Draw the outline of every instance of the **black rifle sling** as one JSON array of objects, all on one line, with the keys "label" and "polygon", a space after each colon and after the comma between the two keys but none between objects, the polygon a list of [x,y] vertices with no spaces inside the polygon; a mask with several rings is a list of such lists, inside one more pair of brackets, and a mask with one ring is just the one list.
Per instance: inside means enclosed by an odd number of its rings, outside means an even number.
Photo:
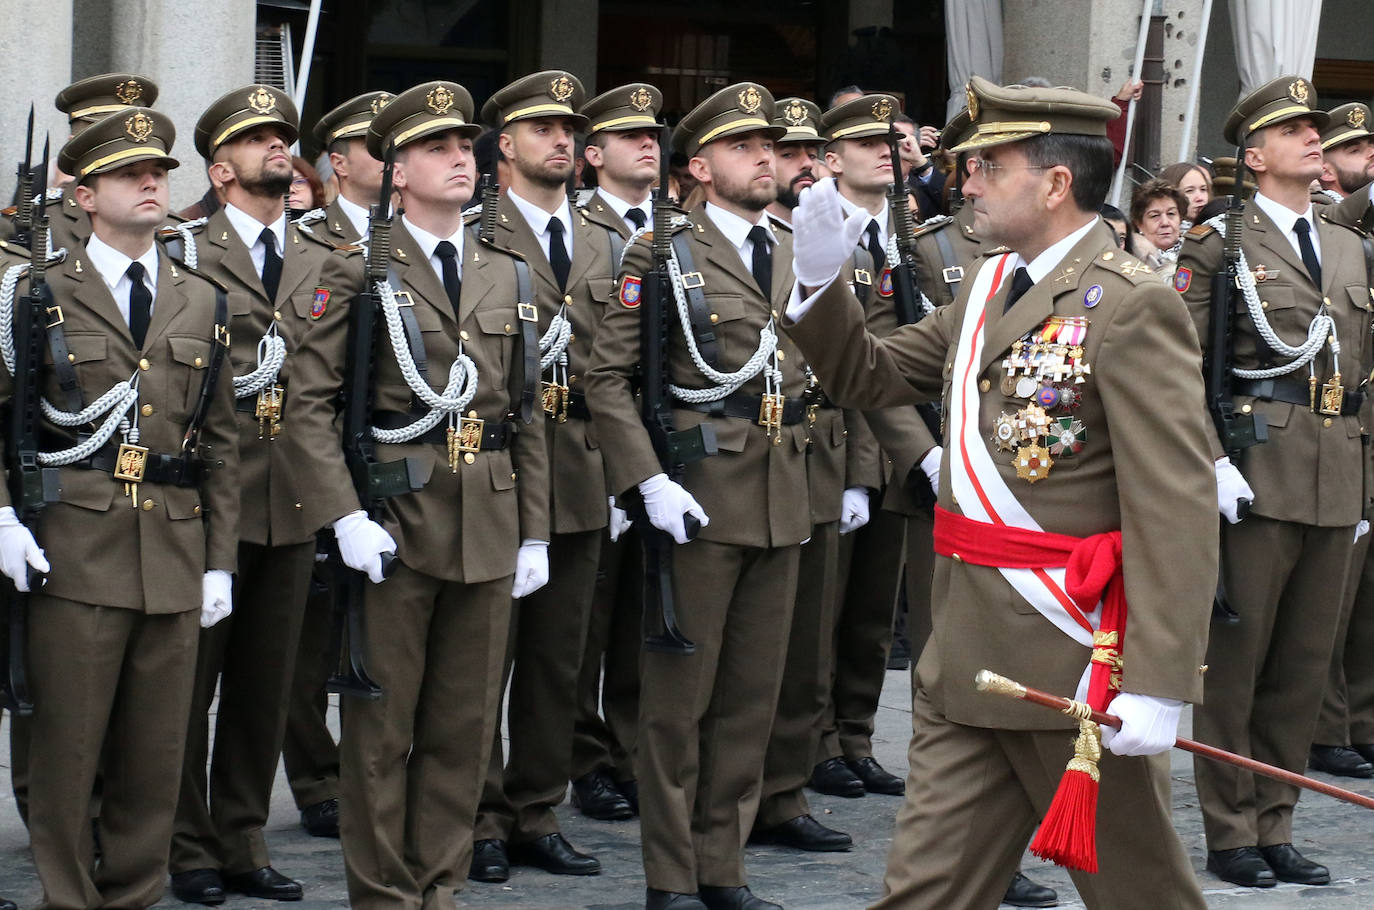
[{"label": "black rifle sling", "polygon": [[[945,231],[941,228],[934,231],[934,238],[938,247],[943,266],[941,276],[952,297],[957,297],[963,276],[963,269],[960,265]],[[959,276],[951,280],[951,275]]]},{"label": "black rifle sling", "polygon": [[856,246],[851,258],[854,278],[853,283],[853,293],[866,310],[873,284],[877,277],[873,273],[873,263],[871,253],[865,248]]},{"label": "black rifle sling", "polygon": [[398,309],[404,328],[411,357],[419,374],[424,380],[428,381],[427,356],[423,341],[423,337],[414,313],[413,301],[409,293],[404,290],[401,280],[394,268],[388,268],[388,282],[397,301]]},{"label": "black rifle sling", "polygon": [[517,257],[512,257],[517,283],[517,317],[520,328],[523,368],[521,372],[512,371],[510,379],[510,396],[512,413],[518,413],[522,423],[529,424],[533,419],[537,385],[540,377],[537,309],[534,303],[531,272],[527,262]]},{"label": "black rifle sling", "polygon": [[718,367],[718,344],[710,319],[710,310],[705,300],[702,277],[696,270],[690,248],[689,231],[681,231],[673,236],[672,244],[683,278],[683,288],[687,295],[691,329],[699,352],[706,363],[713,367]]},{"label": "black rifle sling", "polygon": [[222,287],[215,287],[216,296],[211,354],[192,415],[187,425],[183,442],[183,455],[189,459],[194,456],[201,430],[208,413],[217,381],[230,344],[227,301],[227,293]]},{"label": "black rifle sling", "polygon": [[68,411],[75,413],[84,409],[85,402],[62,326],[63,322],[61,307],[55,305],[44,316],[47,320],[45,332],[55,374]]},{"label": "black rifle sling", "polygon": [[613,276],[618,273],[625,245],[625,240],[617,230],[607,228],[607,232],[610,255],[610,269]]}]

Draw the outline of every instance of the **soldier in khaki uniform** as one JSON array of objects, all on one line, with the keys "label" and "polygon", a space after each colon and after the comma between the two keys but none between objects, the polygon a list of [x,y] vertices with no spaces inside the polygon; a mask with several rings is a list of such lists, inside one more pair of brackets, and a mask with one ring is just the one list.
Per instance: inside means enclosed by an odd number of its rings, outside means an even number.
[{"label": "soldier in khaki uniform", "polygon": [[815,102],[801,98],[785,98],[777,101],[778,124],[788,129],[788,133],[779,142],[775,151],[778,188],[778,197],[767,209],[771,218],[787,227],[800,192],[814,183],[822,166],[821,148],[823,144],[819,131],[821,112]]},{"label": "soldier in khaki uniform", "polygon": [[[268,899],[300,899],[302,886],[272,869],[263,833],[284,732],[291,684],[319,525],[312,522],[309,501],[324,495],[313,459],[331,437],[309,436],[295,420],[293,355],[314,323],[322,268],[333,247],[287,223],[281,201],[292,175],[289,146],[297,138],[297,113],[288,96],[271,86],[249,85],[228,93],[211,105],[196,124],[196,144],[225,203],[207,222],[188,224],[173,237],[185,258],[228,287],[234,344],[231,355],[239,420],[242,490],[236,609],[233,619],[203,634],[171,861],[174,893],[184,901],[222,903],[226,889]],[[208,714],[218,684],[219,695],[212,754]]]},{"label": "soldier in khaki uniform", "polygon": [[[648,243],[639,241],[626,254],[616,295],[598,331],[587,389],[607,463],[610,488],[618,496],[638,490],[652,523],[675,538],[673,582],[682,630],[697,646],[693,655],[643,651],[638,753],[643,847],[649,910],[766,910],[776,906],[748,892],[741,848],[757,809],[768,729],[774,715],[797,577],[800,544],[813,528],[806,489],[805,365],[795,346],[775,333],[775,317],[792,285],[790,237],[772,228],[764,210],[776,197],[772,145],[786,131],[772,125],[774,103],[766,88],[742,82],[718,91],[683,117],[673,138],[707,200],[674,226],[674,244],[683,274],[700,273],[700,297],[690,331],[671,330],[667,362],[679,432],[709,421],[720,452],[686,466],[680,485],[665,475],[641,422],[630,383],[640,360],[640,290],[651,265]],[[702,523],[699,535],[688,543],[687,514]],[[690,350],[713,371],[703,376]]]},{"label": "soldier in khaki uniform", "polygon": [[390,92],[374,91],[359,95],[337,106],[322,117],[313,130],[314,138],[327,152],[339,186],[338,196],[319,214],[308,213],[300,220],[335,244],[353,244],[367,235],[369,208],[376,203],[382,180],[382,163],[369,154],[365,140],[367,128],[371,121],[394,97]]},{"label": "soldier in khaki uniform", "polygon": [[[608,539],[602,540],[597,592],[593,602],[577,689],[578,705],[573,737],[572,801],[585,816],[609,820],[626,819],[634,815],[638,792],[633,761],[638,704],[639,648],[642,592],[638,591],[640,548],[637,533],[624,534],[630,521],[612,502]],[[656,120],[663,99],[657,87],[637,82],[612,89],[586,102],[579,112],[588,118],[586,152],[588,164],[596,171],[597,189],[578,210],[583,218],[604,230],[603,244],[612,275],[617,273],[624,249],[633,232],[652,225],[651,187],[658,180],[661,130]],[[610,286],[596,303],[610,303]],[[598,715],[598,695],[604,717]]]},{"label": "soldier in khaki uniform", "polygon": [[[389,144],[397,145],[394,180],[404,214],[394,218],[390,234],[392,292],[375,352],[375,402],[372,418],[380,468],[409,479],[411,489],[388,499],[380,517],[386,533],[341,550],[350,566],[367,567],[373,582],[364,599],[369,672],[384,689],[379,699],[348,699],[341,710],[341,831],[350,901],[353,908],[453,908],[471,859],[473,819],[500,707],[500,684],[512,599],[528,595],[548,580],[548,480],[544,430],[534,401],[536,320],[532,304],[522,299],[531,279],[524,263],[462,224],[462,211],[474,188],[472,100],[462,85],[429,81],[400,94],[372,120],[367,137],[370,153],[381,161]],[[331,427],[343,375],[350,309],[364,289],[364,258],[357,249],[333,257],[322,279],[332,296],[299,356],[304,422],[314,429]],[[334,494],[325,507],[324,521],[358,508],[346,464],[337,448],[317,453],[311,467]],[[393,549],[400,565],[382,582],[380,556]]]},{"label": "soldier in khaki uniform", "polygon": [[[16,521],[7,494],[0,512],[0,563],[13,578],[27,565],[50,572],[46,586],[30,597],[30,678],[35,705],[28,756],[33,857],[49,908],[148,907],[162,896],[196,659],[198,623],[208,627],[229,614],[239,511],[238,456],[227,355],[227,308],[217,301],[218,286],[168,258],[154,241],[155,228],[166,218],[173,129],[167,118],[145,107],[123,107],[80,132],[62,148],[58,165],[77,179],[70,196],[88,217],[93,233],[48,265],[47,280],[62,319],[49,329],[49,345],[68,351],[32,378],[59,411],[80,410],[123,382],[125,392],[92,420],[114,431],[79,437],[70,426],[40,423],[41,463],[56,471],[56,496],[38,515],[31,538]],[[101,861],[93,870],[90,860],[90,799],[98,765],[103,771]],[[27,275],[22,272],[15,296],[27,293]],[[5,270],[27,259],[5,258]],[[65,373],[77,384],[62,388]]]},{"label": "soldier in khaki uniform", "polygon": [[[928,219],[920,224],[916,232],[917,255],[920,265],[918,280],[922,290],[936,306],[947,306],[957,297],[965,273],[986,248],[973,226],[973,207],[963,204],[961,197],[958,201],[951,199],[952,214]],[[941,133],[940,146],[947,150],[957,145],[972,126],[968,112],[965,108],[947,123]],[[962,169],[967,153],[956,156],[956,168]],[[961,184],[957,173],[952,176],[957,186]]]},{"label": "soldier in khaki uniform", "polygon": [[[1099,873],[1073,875],[1088,907],[1204,907],[1202,896],[1170,822],[1167,765],[1153,756],[1170,748],[1183,699],[1199,699],[1205,625],[1216,576],[1215,546],[1209,536],[1160,535],[1159,527],[1210,527],[1213,485],[1196,337],[1179,297],[1122,254],[1096,215],[1109,183],[1111,152],[1105,125],[1116,109],[1095,97],[1067,89],[998,87],[976,76],[969,85],[974,135],[960,147],[976,149],[965,191],[977,209],[979,234],[1006,243],[1011,251],[982,259],[953,304],[881,340],[864,330],[861,311],[836,275],[849,250],[834,237],[858,235],[863,214],[846,223],[833,187],[824,181],[804,195],[795,220],[799,290],[788,309],[788,331],[805,351],[832,396],[842,403],[875,408],[945,398],[947,449],[941,472],[932,634],[917,667],[907,792],[889,860],[882,908],[995,907],[1069,757],[1065,716],[975,691],[973,678],[985,666],[1049,691],[1073,693],[1090,662],[1098,607],[1064,595],[1066,552],[1045,553],[1042,573],[1001,567],[1005,537],[1019,534],[1039,542],[1042,530],[1084,539],[1083,548],[1120,538],[1121,588],[1130,611],[1120,691],[1109,704],[1126,725],[1104,735],[1098,827]],[[1020,379],[1025,338],[1052,328],[1058,341],[1048,360],[1030,367],[1029,383],[1002,384],[1014,369]],[[1049,135],[1017,127],[1029,121],[1047,124]],[[1061,402],[1072,387],[1077,408],[1065,414]]]},{"label": "soldier in khaki uniform", "polygon": [[[1268,442],[1245,449],[1233,464],[1223,443],[1211,436],[1220,506],[1228,521],[1222,533],[1226,589],[1240,622],[1212,625],[1205,703],[1194,715],[1194,733],[1202,741],[1295,771],[1305,767],[1341,612],[1341,585],[1330,580],[1346,578],[1364,502],[1359,380],[1370,368],[1368,280],[1360,234],[1312,208],[1307,187],[1321,171],[1320,135],[1329,115],[1311,108],[1316,92],[1305,78],[1287,75],[1255,90],[1239,101],[1224,126],[1227,142],[1246,143],[1246,163],[1259,188],[1243,211],[1241,247],[1248,276],[1233,321],[1233,371],[1258,371],[1234,379],[1235,410],[1267,419]],[[1209,851],[1208,868],[1233,884],[1268,887],[1278,880],[1324,885],[1329,870],[1304,858],[1292,844],[1292,813],[1298,789],[1227,766],[1199,760],[1195,768]],[[1211,278],[1222,264],[1224,239],[1214,220],[1187,231],[1174,283],[1191,308],[1201,340],[1209,338]],[[1274,350],[1261,332],[1264,324],[1284,345],[1299,344],[1309,331],[1330,342],[1293,353]],[[1249,517],[1237,523],[1235,501],[1253,499]]]},{"label": "soldier in khaki uniform", "polygon": [[577,851],[562,835],[552,808],[564,799],[569,781],[577,684],[603,537],[609,514],[599,439],[591,422],[583,388],[593,336],[614,279],[604,232],[573,211],[565,190],[574,165],[574,130],[587,122],[577,111],[585,96],[580,82],[568,72],[550,71],[531,74],[499,90],[483,107],[483,120],[498,130],[498,149],[510,166],[510,182],[499,201],[495,243],[529,262],[542,330],[551,337],[541,352],[541,395],[550,477],[550,585],[513,609],[508,649],[510,754],[502,770],[500,738],[497,733],[476,824],[472,878],[483,881],[505,881],[510,860],[558,874],[591,875],[601,871],[597,859]]}]

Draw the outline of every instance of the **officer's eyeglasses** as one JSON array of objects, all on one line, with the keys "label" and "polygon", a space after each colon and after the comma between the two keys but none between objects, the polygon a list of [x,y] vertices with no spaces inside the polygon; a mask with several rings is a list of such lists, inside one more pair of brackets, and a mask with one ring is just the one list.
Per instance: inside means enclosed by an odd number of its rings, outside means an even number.
[{"label": "officer's eyeglasses", "polygon": [[999,178],[1003,172],[1013,168],[1020,168],[1028,170],[1044,170],[1052,166],[1023,164],[1013,165],[1000,164],[978,157],[969,157],[966,163],[966,172],[969,177],[981,172],[985,180],[992,182]]}]

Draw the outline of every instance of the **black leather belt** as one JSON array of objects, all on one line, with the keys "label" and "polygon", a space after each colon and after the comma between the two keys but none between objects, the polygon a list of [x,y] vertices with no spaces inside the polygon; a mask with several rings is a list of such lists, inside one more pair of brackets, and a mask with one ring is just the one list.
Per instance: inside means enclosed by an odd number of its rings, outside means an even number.
[{"label": "black leather belt", "polygon": [[[712,402],[692,403],[681,401],[675,402],[674,407],[705,413],[715,416],[723,416],[749,420],[754,423],[759,423],[762,405],[762,396],[736,392],[723,399]],[[805,416],[805,402],[799,398],[784,400],[781,425],[793,425],[801,423]]]},{"label": "black leather belt", "polygon": [[[513,427],[504,418],[500,420],[482,420],[476,438],[478,443],[475,447],[465,442],[465,446],[484,451],[506,449],[514,433]],[[379,429],[398,429],[413,423],[419,415],[396,412],[378,412],[373,414],[372,424]],[[416,443],[446,444],[448,424],[446,420],[425,433],[407,442]],[[462,439],[465,427],[480,422],[475,418],[462,418],[458,430]]]},{"label": "black leather belt", "polygon": [[[1307,407],[1311,406],[1311,389],[1306,383],[1286,379],[1267,379],[1263,380],[1237,380],[1232,390],[1235,395],[1250,396],[1261,399],[1290,403]],[[1341,416],[1352,416],[1357,415],[1364,401],[1365,393],[1360,389],[1347,389],[1342,405]],[[1320,401],[1320,387],[1317,394]]]},{"label": "black leather belt", "polygon": [[[190,488],[199,484],[203,471],[203,461],[149,451],[144,457],[142,476],[139,482],[148,483],[168,484]],[[120,446],[108,443],[88,459],[63,466],[83,470],[96,470],[113,475],[118,464]]]},{"label": "black leather belt", "polygon": [[586,402],[585,393],[577,391],[569,391],[566,407],[566,417],[586,421],[591,420],[591,414]]}]

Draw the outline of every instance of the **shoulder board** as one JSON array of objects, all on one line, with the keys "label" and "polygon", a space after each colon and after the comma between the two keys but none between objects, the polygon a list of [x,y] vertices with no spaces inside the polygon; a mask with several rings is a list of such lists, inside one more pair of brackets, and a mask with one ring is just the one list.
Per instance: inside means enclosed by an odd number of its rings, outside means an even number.
[{"label": "shoulder board", "polygon": [[1201,240],[1216,232],[1216,228],[1206,222],[1195,225],[1186,232],[1185,236],[1197,240]]},{"label": "shoulder board", "polygon": [[336,247],[336,244],[328,238],[318,234],[305,224],[295,223],[294,225],[297,229],[298,234],[322,246],[332,249]]},{"label": "shoulder board", "polygon": [[1093,264],[1113,274],[1118,274],[1127,279],[1133,284],[1140,284],[1150,280],[1158,281],[1157,273],[1148,265],[1131,254],[1113,247],[1098,254]]},{"label": "shoulder board", "polygon": [[1000,245],[980,251],[980,255],[984,257],[999,255],[1011,252],[1010,248],[1004,245]]},{"label": "shoulder board", "polygon": [[355,243],[340,243],[338,244],[330,244],[336,251],[347,254],[359,253],[366,252],[366,248],[363,244]]},{"label": "shoulder board", "polygon": [[915,229],[914,236],[919,237],[925,234],[933,232],[946,226],[955,220],[950,216],[936,216],[922,223]]},{"label": "shoulder board", "polygon": [[[1318,206],[1314,206],[1314,212],[1317,218],[1322,222],[1331,226],[1344,228],[1353,232],[1362,238],[1366,236],[1359,226],[1346,223],[1344,221],[1333,219],[1327,215],[1326,207]],[[1336,210],[1333,204],[1331,211]]]},{"label": "shoulder board", "polygon": [[173,260],[176,267],[181,271],[201,279],[219,289],[228,292],[228,288],[218,279],[204,272],[186,265],[182,262],[178,260]]}]

